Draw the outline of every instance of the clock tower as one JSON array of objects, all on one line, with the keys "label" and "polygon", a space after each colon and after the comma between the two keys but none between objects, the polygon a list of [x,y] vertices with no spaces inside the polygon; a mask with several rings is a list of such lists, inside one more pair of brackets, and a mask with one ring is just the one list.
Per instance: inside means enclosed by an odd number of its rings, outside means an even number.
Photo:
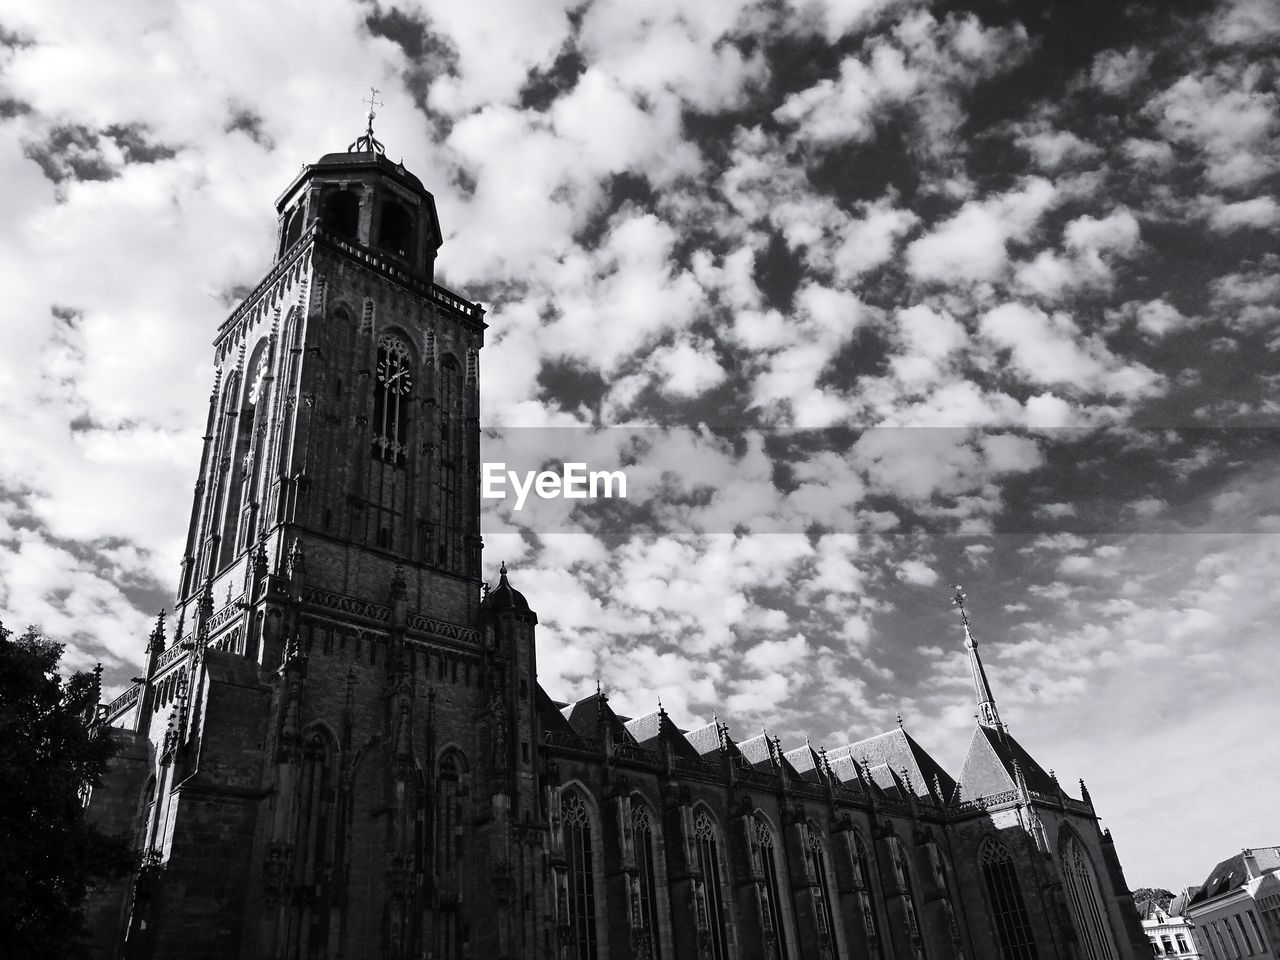
[{"label": "clock tower", "polygon": [[478,366],[485,328],[483,308],[433,281],[442,232],[432,194],[373,137],[370,129],[347,149],[305,166],[277,200],[278,240],[271,269],[215,333],[215,373],[174,613],[159,620],[148,644],[145,677],[108,708],[107,722],[130,732],[114,771],[116,794],[141,797],[133,827],[143,869],[117,904],[124,957],[443,957],[516,955],[532,939],[542,893],[507,882],[501,895],[523,904],[523,914],[497,912],[489,879],[533,876],[514,835],[527,835],[537,811],[533,630],[537,618],[506,584],[481,602]]}]

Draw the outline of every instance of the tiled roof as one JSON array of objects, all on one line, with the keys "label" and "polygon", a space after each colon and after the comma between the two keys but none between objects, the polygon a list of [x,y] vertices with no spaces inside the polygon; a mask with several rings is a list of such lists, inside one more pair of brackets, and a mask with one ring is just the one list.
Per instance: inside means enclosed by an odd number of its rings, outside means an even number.
[{"label": "tiled roof", "polygon": [[[872,766],[883,764],[892,770],[896,781],[905,769],[913,793],[920,798],[932,798],[945,804],[954,793],[955,781],[905,730],[898,728],[828,752],[828,757],[833,763],[837,757],[847,756],[861,762],[865,759]],[[941,796],[935,794],[935,781]]]},{"label": "tiled roof", "polygon": [[600,723],[602,719],[612,732],[615,743],[630,743],[634,741],[623,722],[608,705],[607,697],[597,692],[562,709],[561,713],[579,736],[589,739],[599,739],[601,736]]},{"label": "tiled roof", "polygon": [[675,756],[691,759],[698,759],[700,755],[689,742],[684,735],[671,721],[665,712],[660,708],[651,713],[626,722],[625,727],[640,746],[653,749],[660,749],[663,744],[669,745]]},{"label": "tiled roof", "polygon": [[699,756],[704,757],[717,752],[720,747],[719,735],[715,721],[689,731],[685,736],[687,741]]},{"label": "tiled roof", "polygon": [[540,684],[536,684],[536,705],[541,718],[543,731],[571,734],[577,734],[562,714],[560,708],[568,706],[552,700],[543,689]]},{"label": "tiled roof", "polygon": [[1280,870],[1280,847],[1258,847],[1244,850],[1218,863],[1210,873],[1196,894],[1189,900],[1189,904],[1199,904],[1230,892],[1244,885],[1250,878],[1250,871],[1245,858],[1251,858],[1256,866],[1253,876],[1272,871]]},{"label": "tiled roof", "polygon": [[974,734],[959,778],[961,799],[969,800],[1003,793],[1016,788],[1015,761],[1030,790],[1048,794],[1056,793],[1059,787],[1050,776],[1007,731],[979,725]]}]

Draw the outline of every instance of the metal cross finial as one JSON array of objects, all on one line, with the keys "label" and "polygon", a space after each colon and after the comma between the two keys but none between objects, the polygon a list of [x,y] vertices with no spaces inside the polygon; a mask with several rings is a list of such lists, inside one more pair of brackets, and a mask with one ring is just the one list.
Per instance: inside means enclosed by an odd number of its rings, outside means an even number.
[{"label": "metal cross finial", "polygon": [[375,108],[385,104],[376,98],[380,93],[380,89],[370,86],[370,96],[361,101],[369,106],[368,121],[368,133],[372,137],[372,122],[376,115]]},{"label": "metal cross finial", "polygon": [[961,586],[957,584],[951,584],[955,592],[952,598],[952,603],[959,609],[963,623],[967,628],[971,625],[968,617],[966,608],[967,598],[963,592]]},{"label": "metal cross finial", "polygon": [[349,152],[369,152],[378,155],[385,155],[385,147],[374,137],[372,124],[376,114],[375,108],[383,105],[382,101],[377,99],[380,89],[370,86],[370,96],[361,101],[368,105],[367,124],[366,132],[347,148]]}]

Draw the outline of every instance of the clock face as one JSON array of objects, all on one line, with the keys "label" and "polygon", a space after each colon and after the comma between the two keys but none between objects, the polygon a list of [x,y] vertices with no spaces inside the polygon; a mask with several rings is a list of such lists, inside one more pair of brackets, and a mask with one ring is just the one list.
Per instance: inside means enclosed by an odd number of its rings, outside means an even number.
[{"label": "clock face", "polygon": [[408,393],[412,385],[411,373],[402,363],[399,357],[393,356],[389,359],[380,360],[378,364],[377,373],[378,378],[388,391],[403,395]]}]

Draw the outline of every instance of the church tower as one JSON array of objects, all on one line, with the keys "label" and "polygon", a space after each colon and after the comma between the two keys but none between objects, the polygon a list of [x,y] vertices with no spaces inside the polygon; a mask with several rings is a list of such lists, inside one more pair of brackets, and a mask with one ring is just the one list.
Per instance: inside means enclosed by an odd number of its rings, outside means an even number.
[{"label": "church tower", "polygon": [[348,148],[305,166],[277,201],[278,243],[269,272],[218,329],[214,342],[215,374],[170,636],[162,619],[148,642],[146,676],[111,707],[108,722],[134,732],[122,755],[143,800],[132,828],[145,865],[119,906],[125,957],[452,957],[529,955],[539,903],[515,836],[537,837],[539,787],[534,760],[534,613],[505,578],[482,604],[479,522],[478,364],[485,328],[483,308],[433,282],[442,233],[432,193],[374,138],[372,108],[367,131]]}]

